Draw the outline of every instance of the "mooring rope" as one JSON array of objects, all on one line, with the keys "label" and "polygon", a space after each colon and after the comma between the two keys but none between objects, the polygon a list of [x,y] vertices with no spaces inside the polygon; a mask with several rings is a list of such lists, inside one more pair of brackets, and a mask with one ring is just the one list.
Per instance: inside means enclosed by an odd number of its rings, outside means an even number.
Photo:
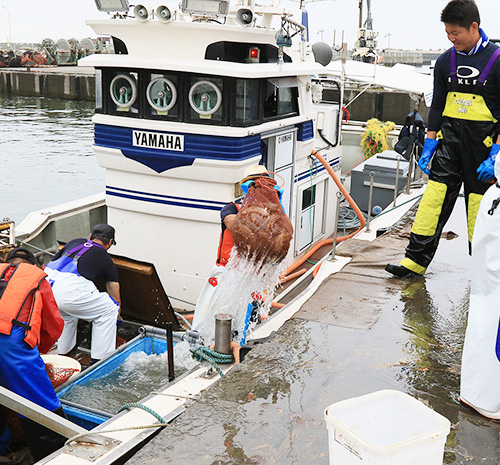
[{"label": "mooring rope", "polygon": [[169,424],[163,419],[163,417],[156,412],[150,408],[142,404],[138,403],[126,403],[118,410],[117,414],[127,409],[132,408],[138,408],[143,410],[149,413],[157,419],[161,423],[152,425],[139,426],[108,430],[96,431],[90,431],[76,435],[68,439],[65,443],[66,446],[71,442],[79,438],[95,434],[102,434],[114,432],[126,431],[138,429],[142,429],[163,427]]},{"label": "mooring rope", "polygon": [[161,428],[165,427],[169,425],[169,423],[163,422],[163,423],[147,425],[135,426],[106,430],[101,430],[97,431],[91,430],[87,432],[78,434],[70,438],[66,441],[64,445],[66,446],[80,438],[85,436],[102,435],[107,433],[111,433],[129,431],[142,429]]},{"label": "mooring rope", "polygon": [[199,361],[207,361],[217,370],[221,377],[224,375],[218,364],[224,364],[233,363],[234,359],[233,355],[222,354],[215,351],[206,346],[201,346],[197,348],[190,348],[193,358]]},{"label": "mooring rope", "polygon": [[131,408],[138,408],[143,410],[149,413],[155,417],[160,423],[166,423],[162,416],[150,408],[142,404],[138,403],[132,403],[134,402],[130,403],[126,403],[118,410],[117,414],[123,411],[124,410]]}]

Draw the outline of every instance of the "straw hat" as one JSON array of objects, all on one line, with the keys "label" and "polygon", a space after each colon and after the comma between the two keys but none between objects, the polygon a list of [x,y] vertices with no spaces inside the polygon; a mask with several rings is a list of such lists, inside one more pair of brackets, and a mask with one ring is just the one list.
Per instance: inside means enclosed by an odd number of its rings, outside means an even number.
[{"label": "straw hat", "polygon": [[249,180],[256,179],[264,175],[265,176],[269,177],[268,171],[265,165],[255,165],[254,166],[248,167],[245,169],[243,177],[239,182],[240,185],[244,183]]}]

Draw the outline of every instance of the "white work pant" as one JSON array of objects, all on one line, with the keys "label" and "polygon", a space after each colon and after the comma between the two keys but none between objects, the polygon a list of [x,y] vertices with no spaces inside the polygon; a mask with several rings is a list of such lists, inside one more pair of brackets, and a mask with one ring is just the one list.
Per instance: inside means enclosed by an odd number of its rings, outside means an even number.
[{"label": "white work pant", "polygon": [[500,206],[495,209],[492,215],[488,214],[494,200],[500,197],[500,188],[493,185],[485,194],[481,202],[475,226],[472,244],[472,270],[471,293],[467,327],[464,345],[462,363],[460,396],[463,401],[472,406],[487,411],[483,415],[495,417],[500,414],[500,272]]},{"label": "white work pant", "polygon": [[[240,302],[236,305],[231,301],[227,301],[227,288],[228,283],[237,283],[233,276],[240,274],[237,269],[230,270],[223,266],[214,265],[197,300],[195,311],[192,324],[192,329],[198,331],[203,337],[205,345],[211,345],[215,335],[215,315],[219,313],[226,313],[232,315],[232,331],[236,334],[234,340],[241,345],[245,342],[248,329],[248,320],[252,312],[252,306],[251,301],[256,300],[251,294],[246,298],[243,296]],[[223,291],[220,284],[224,282],[226,289]],[[262,299],[262,292],[260,292],[258,300]],[[239,280],[247,278],[239,276]],[[232,277],[227,274],[232,272]]]},{"label": "white work pant", "polygon": [[117,320],[119,307],[106,292],[100,292],[92,282],[80,276],[70,273],[63,273],[47,268],[46,270],[49,280],[53,280],[52,290],[64,322],[63,331],[58,341],[58,354],[66,354],[76,345],[78,320],[81,319],[92,323],[91,348],[91,359],[101,359],[116,349],[116,342]]},{"label": "white work pant", "polygon": [[218,286],[225,271],[225,267],[214,265],[209,274],[201,291],[197,300],[192,325],[192,329],[197,331],[203,336],[205,344],[211,344],[215,331],[215,314],[219,313],[218,309],[215,305],[214,296]]}]

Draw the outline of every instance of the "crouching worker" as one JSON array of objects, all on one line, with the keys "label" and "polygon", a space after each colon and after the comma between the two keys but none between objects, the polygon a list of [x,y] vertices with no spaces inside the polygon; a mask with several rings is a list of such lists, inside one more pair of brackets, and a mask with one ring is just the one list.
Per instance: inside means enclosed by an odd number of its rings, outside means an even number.
[{"label": "crouching worker", "polygon": [[[64,416],[60,402],[55,393],[40,354],[48,352],[63,330],[63,322],[45,273],[37,267],[34,255],[27,249],[17,248],[10,251],[7,256],[7,263],[0,263],[0,384],[11,391],[57,414]],[[29,419],[20,417],[26,441],[36,461],[64,446],[65,438]]]},{"label": "crouching worker", "polygon": [[[97,224],[93,229],[89,239],[78,238],[70,241],[54,256],[53,260],[46,265],[45,269],[64,322],[64,328],[61,336],[58,341],[58,353],[63,356],[76,347],[78,319],[81,319],[92,323],[91,347],[91,364],[95,363],[116,349],[117,320],[119,316],[120,304],[120,294],[117,269],[107,251],[115,243],[115,231],[113,227],[107,224]],[[93,281],[99,278],[103,279],[106,284],[106,292],[99,292]]]}]

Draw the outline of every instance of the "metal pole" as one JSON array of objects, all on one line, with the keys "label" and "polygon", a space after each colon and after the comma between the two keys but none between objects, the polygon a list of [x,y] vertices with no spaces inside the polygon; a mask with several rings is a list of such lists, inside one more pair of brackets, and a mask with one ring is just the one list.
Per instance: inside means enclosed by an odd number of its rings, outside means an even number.
[{"label": "metal pole", "polygon": [[373,189],[373,185],[375,173],[376,172],[372,171],[369,173],[370,179],[369,193],[368,206],[368,215],[366,225],[366,232],[370,232],[370,228],[372,209]]},{"label": "metal pole", "polygon": [[416,150],[418,150],[416,142],[413,146],[410,156],[409,164],[409,168],[407,181],[406,190],[406,194],[410,194],[410,188],[411,180],[413,173],[413,166],[415,158],[415,154]]},{"label": "metal pole", "polygon": [[393,207],[396,207],[396,201],[398,193],[399,175],[399,169],[400,165],[401,155],[397,155],[396,160],[397,160],[396,171],[395,185],[394,192],[394,198]]},{"label": "metal pole", "polygon": [[9,33],[9,45],[13,48],[12,42],[11,31],[11,25],[10,12],[8,8],[4,6],[0,6],[0,8],[5,8],[8,14]]},{"label": "metal pole", "polygon": [[338,225],[338,219],[340,206],[340,202],[342,195],[340,191],[337,191],[336,195],[337,199],[336,204],[336,213],[334,229],[333,243],[332,252],[332,261],[336,261],[336,245],[337,241]]},{"label": "metal pole", "polygon": [[215,315],[215,341],[214,348],[215,352],[228,355],[231,354],[231,329],[232,315],[225,313],[222,313]]},{"label": "metal pole", "polygon": [[165,327],[167,334],[167,349],[168,371],[168,382],[173,381],[175,378],[174,354],[174,338],[172,332],[172,324],[169,320],[165,325]]},{"label": "metal pole", "polygon": [[102,435],[96,435],[64,418],[5,388],[0,385],[0,404],[12,410],[67,438],[70,438],[77,435],[85,433],[90,433],[77,441],[88,442],[102,445],[109,443],[110,439]]}]

